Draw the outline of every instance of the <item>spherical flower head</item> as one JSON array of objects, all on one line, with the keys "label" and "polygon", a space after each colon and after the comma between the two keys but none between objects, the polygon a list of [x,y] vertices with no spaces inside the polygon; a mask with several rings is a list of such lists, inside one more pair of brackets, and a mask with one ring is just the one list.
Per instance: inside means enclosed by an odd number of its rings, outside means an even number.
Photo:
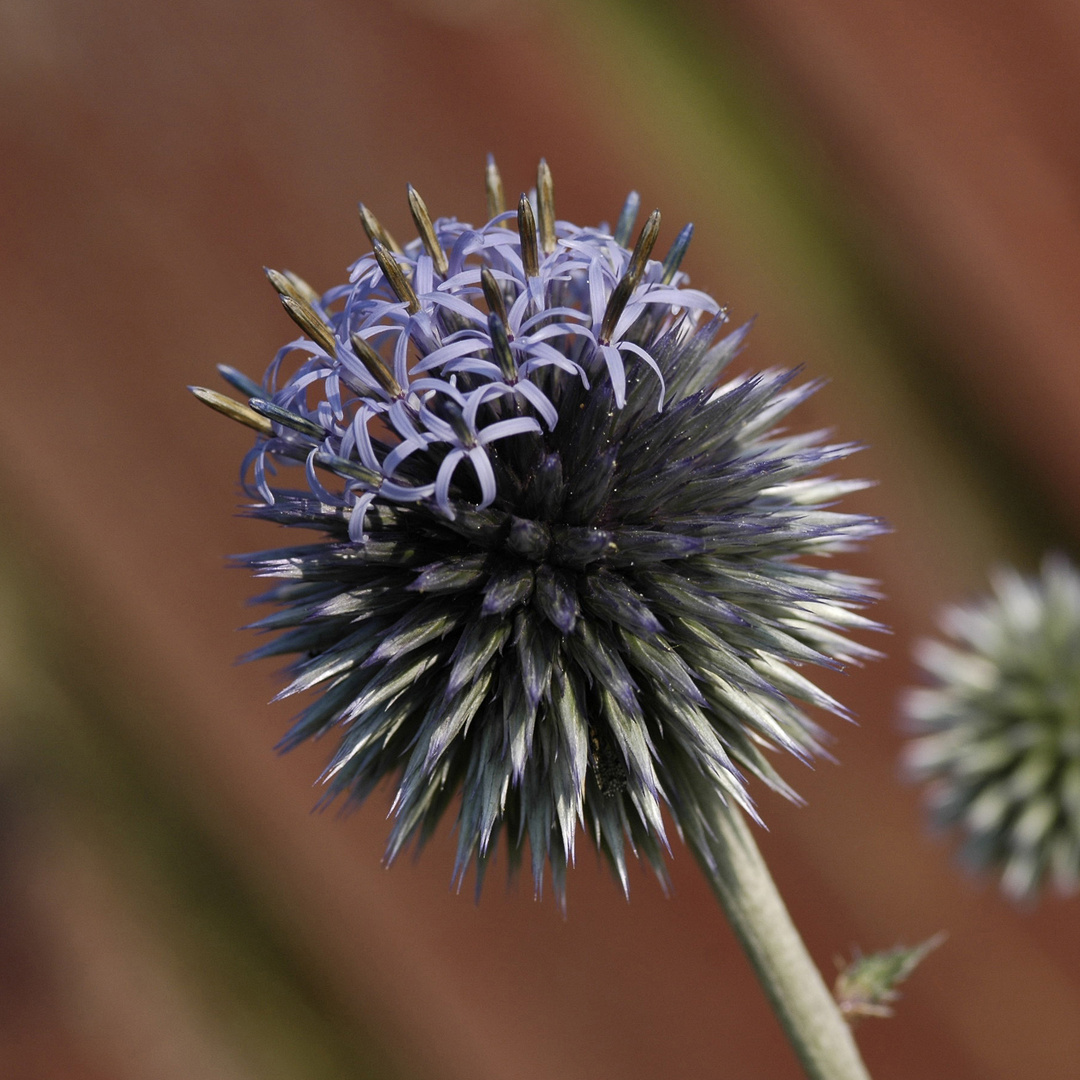
[{"label": "spherical flower head", "polygon": [[[293,274],[270,276],[303,335],[278,352],[261,386],[228,368],[222,372],[251,402],[211,401],[260,432],[244,467],[259,517],[326,534],[323,540],[242,558],[260,576],[284,580],[263,598],[280,609],[254,625],[278,636],[252,655],[299,654],[283,696],[315,691],[281,746],[335,732],[338,746],[324,776],[329,796],[361,801],[389,777],[395,794],[388,858],[429,837],[448,810],[457,818],[457,880],[475,863],[478,882],[502,832],[514,867],[528,847],[537,891],[549,868],[560,900],[582,825],[627,887],[627,849],[644,855],[664,878],[665,809],[678,829],[705,840],[710,807],[725,799],[751,810],[746,776],[793,795],[765,755],[779,748],[806,760],[820,750],[822,733],[799,703],[845,712],[797,670],[808,663],[836,667],[873,654],[842,636],[849,628],[874,625],[856,612],[871,595],[868,582],[801,560],[839,552],[880,530],[873,520],[826,508],[862,483],[814,475],[855,448],[778,426],[817,384],[794,385],[794,372],[771,370],[718,385],[720,373],[742,346],[748,325],[718,338],[727,314],[678,269],[692,230],[683,229],[662,262],[651,258],[660,216],[651,214],[631,247],[638,196],[630,196],[616,227],[583,228],[555,218],[550,171],[541,163],[535,195],[506,212],[497,173],[489,163],[487,225],[431,218],[422,199],[408,189],[419,237],[400,248],[364,206],[360,211],[374,250],[352,266],[348,282],[319,295]],[[276,465],[301,463],[306,483],[275,484]]]},{"label": "spherical flower head", "polygon": [[933,820],[942,826],[959,825],[965,834],[961,855],[974,866],[1000,868],[1002,891],[1017,900],[1032,898],[1049,877],[1064,892],[1075,892],[1080,881],[1080,573],[1062,556],[1048,556],[1038,576],[1026,577],[1007,567],[996,572],[991,596],[946,610],[940,623],[950,642],[922,641],[916,657],[933,685],[909,692],[903,706],[916,738],[907,746],[906,765],[914,779],[929,781],[928,800]]}]

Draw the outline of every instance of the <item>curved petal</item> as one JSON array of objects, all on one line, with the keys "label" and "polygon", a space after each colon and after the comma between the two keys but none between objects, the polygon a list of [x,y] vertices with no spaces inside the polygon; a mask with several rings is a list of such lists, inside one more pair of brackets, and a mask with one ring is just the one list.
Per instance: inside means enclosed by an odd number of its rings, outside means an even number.
[{"label": "curved petal", "polygon": [[650,288],[642,295],[636,298],[639,302],[648,304],[661,303],[670,305],[674,308],[704,310],[714,314],[720,311],[721,307],[712,297],[702,291],[693,289],[678,289],[662,286],[657,288]]},{"label": "curved petal", "polygon": [[432,292],[434,285],[434,271],[432,257],[425,253],[419,257],[415,267],[413,280],[415,292],[422,301],[428,293]]},{"label": "curved petal", "polygon": [[350,514],[348,530],[349,539],[355,543],[363,543],[366,539],[364,528],[367,510],[375,497],[375,492],[356,492],[355,501]]},{"label": "curved petal", "polygon": [[387,413],[391,426],[403,440],[421,442],[422,438],[413,421],[410,409],[401,401],[394,401]]},{"label": "curved petal", "polygon": [[407,486],[388,481],[384,481],[379,490],[381,495],[396,502],[417,502],[431,497],[435,489],[435,484],[428,484],[415,486]]},{"label": "curved petal", "polygon": [[435,484],[434,494],[437,504],[445,513],[452,514],[448,493],[454,472],[458,464],[465,455],[466,451],[462,449],[454,449],[447,454],[440,465]]},{"label": "curved petal", "polygon": [[597,346],[602,355],[608,370],[617,407],[622,408],[625,404],[625,368],[620,354],[617,347],[610,345]]},{"label": "curved petal", "polygon": [[[392,476],[398,466],[408,457],[415,452],[425,450],[428,444],[424,442],[409,440],[400,443],[389,452],[378,470],[385,476]],[[385,481],[381,489],[389,493]]]},{"label": "curved petal", "polygon": [[516,418],[499,421],[485,427],[478,434],[478,442],[483,446],[502,438],[517,434],[532,432],[540,432],[542,428],[537,420],[531,417],[518,417]]},{"label": "curved petal", "polygon": [[423,357],[411,370],[414,375],[443,365],[461,357],[477,355],[490,348],[490,339],[480,336],[460,339],[450,343],[446,344]]},{"label": "curved petal", "polygon": [[480,509],[487,508],[494,500],[497,493],[497,487],[494,472],[486,452],[482,447],[475,447],[468,451],[468,455],[481,488],[482,499],[479,505]]},{"label": "curved petal", "polygon": [[660,381],[660,391],[657,412],[662,411],[663,407],[666,387],[663,376],[657,364],[648,352],[636,344],[629,342],[622,342],[616,347],[620,350],[627,350],[642,358],[657,376]]},{"label": "curved petal", "polygon": [[607,292],[604,279],[604,269],[599,259],[594,258],[590,263],[588,273],[588,282],[592,333],[598,336],[607,302]]},{"label": "curved petal", "polygon": [[306,475],[311,491],[324,502],[331,505],[344,505],[345,501],[342,497],[331,492],[320,482],[315,472],[314,464],[316,454],[323,448],[315,446],[308,455],[305,464]]},{"label": "curved petal", "polygon": [[554,428],[558,421],[559,415],[556,408],[545,394],[534,384],[524,379],[515,384],[514,392],[525,398],[541,416],[550,430]]},{"label": "curved petal", "polygon": [[425,293],[422,298],[433,304],[446,308],[480,325],[486,325],[486,316],[475,307],[463,300],[451,294],[438,291]]},{"label": "curved petal", "polygon": [[464,412],[464,418],[470,432],[476,432],[477,413],[481,405],[488,401],[512,392],[512,388],[505,383],[490,383],[471,392],[468,397]]},{"label": "curved petal", "polygon": [[[382,468],[377,460],[371,440],[368,428],[368,423],[372,416],[372,411],[365,406],[361,406],[353,418],[351,429],[356,446],[359,459],[365,467],[381,472]],[[345,456],[344,447],[342,456]]]},{"label": "curved petal", "polygon": [[[554,316],[571,318],[585,322],[589,321],[588,314],[578,309],[566,307],[553,307],[531,317],[521,324],[520,333],[524,334],[529,332],[533,326]],[[538,332],[534,337],[547,336],[545,332],[550,326],[546,322],[543,330]]]}]

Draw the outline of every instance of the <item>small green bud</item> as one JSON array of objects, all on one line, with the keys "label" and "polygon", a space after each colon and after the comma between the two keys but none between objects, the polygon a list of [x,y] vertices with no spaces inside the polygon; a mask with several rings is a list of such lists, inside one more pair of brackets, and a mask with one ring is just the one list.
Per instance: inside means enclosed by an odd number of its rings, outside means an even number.
[{"label": "small green bud", "polygon": [[837,963],[840,970],[834,986],[834,995],[842,1013],[851,1025],[862,1017],[888,1018],[893,1015],[892,1003],[899,997],[896,987],[908,977],[925,957],[945,941],[945,933],[940,933],[913,947],[900,946],[864,956],[857,951],[851,961],[846,963],[838,957]]}]

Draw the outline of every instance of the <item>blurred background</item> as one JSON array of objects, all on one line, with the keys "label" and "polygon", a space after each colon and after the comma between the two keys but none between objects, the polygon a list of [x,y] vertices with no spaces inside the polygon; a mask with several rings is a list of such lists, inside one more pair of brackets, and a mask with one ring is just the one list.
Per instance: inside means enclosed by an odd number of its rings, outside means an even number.
[{"label": "blurred background", "polygon": [[897,693],[914,678],[909,652],[942,603],[983,589],[988,568],[1007,559],[1030,571],[1048,546],[1075,554],[1080,536],[1080,98],[1080,8],[1063,0],[725,0],[381,0],[264,1],[0,0],[0,309],[4,330],[0,392],[0,1075],[16,1078],[310,1078],[592,1080],[693,1076],[793,1080],[801,1074],[737,945],[686,850],[676,848],[670,899],[640,870],[629,903],[585,848],[569,884],[569,918],[493,873],[480,904],[449,889],[452,838],[440,836],[420,861],[382,868],[385,801],[346,818],[310,813],[325,746],[279,758],[271,751],[292,710],[265,704],[281,683],[271,664],[236,668],[254,585],[223,556],[283,543],[272,527],[236,517],[236,472],[248,435],[194,402],[184,385],[213,384],[218,361],[258,374],[293,330],[260,272],[264,264],[293,270],[326,289],[366,247],[354,205],[362,197],[396,235],[410,233],[404,183],[414,182],[435,214],[482,218],[484,154],[496,154],[509,194],[531,186],[540,154],[553,166],[559,215],[581,223],[613,220],[631,186],[664,213],[664,247],[688,219],[698,228],[684,269],[742,320],[760,316],[741,363],[798,365],[831,381],[797,419],[870,444],[847,471],[881,480],[848,507],[885,516],[896,530],[850,564],[885,583],[888,661],[824,681],[859,714],[859,726],[832,725],[839,764],[783,767],[809,804],[801,810],[756,790],[769,830],[759,838],[795,919],[829,979],[836,955],[950,934],[906,987],[895,1019],[861,1024],[857,1036],[875,1078],[1072,1079],[1080,1056],[1080,902],[1052,898],[1021,912],[955,865],[949,841],[927,832],[916,792],[898,779]]}]

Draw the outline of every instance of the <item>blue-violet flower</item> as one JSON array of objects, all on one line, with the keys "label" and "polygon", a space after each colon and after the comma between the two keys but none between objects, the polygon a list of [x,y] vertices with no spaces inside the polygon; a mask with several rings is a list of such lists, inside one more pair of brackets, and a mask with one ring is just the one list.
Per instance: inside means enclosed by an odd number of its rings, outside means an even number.
[{"label": "blue-violet flower", "polygon": [[[280,608],[254,625],[280,635],[251,655],[299,654],[282,697],[319,688],[281,744],[285,748],[335,730],[340,741],[323,778],[331,796],[362,800],[386,777],[395,778],[389,860],[413,839],[422,843],[456,801],[457,879],[475,862],[478,882],[502,832],[515,866],[527,842],[538,892],[548,864],[560,901],[582,824],[627,887],[627,845],[664,875],[665,807],[677,829],[703,838],[715,800],[732,800],[752,813],[746,775],[794,797],[765,755],[780,748],[806,760],[821,749],[822,733],[797,701],[845,716],[844,708],[796,670],[804,664],[840,665],[874,655],[843,632],[875,625],[856,612],[873,594],[867,581],[800,560],[841,551],[880,530],[875,520],[825,508],[864,483],[813,475],[855,448],[825,442],[825,433],[789,434],[779,425],[819,384],[793,385],[794,371],[770,370],[717,384],[722,371],[743,345],[750,324],[715,340],[728,315],[678,269],[692,232],[684,228],[662,262],[651,258],[660,216],[652,214],[630,249],[638,198],[631,194],[615,229],[585,228],[554,218],[551,173],[542,162],[535,195],[507,212],[495,164],[488,163],[488,224],[431,219],[417,192],[408,190],[418,238],[400,248],[364,206],[360,213],[374,250],[352,265],[348,282],[319,295],[293,274],[269,272],[286,308],[305,333],[278,352],[260,385],[227,367],[223,375],[250,399],[249,407],[204,390],[199,395],[260,432],[243,468],[256,517],[326,533],[324,540],[240,558],[259,576],[284,580],[262,598]],[[304,465],[307,485],[282,487],[274,481],[278,465]]]}]

